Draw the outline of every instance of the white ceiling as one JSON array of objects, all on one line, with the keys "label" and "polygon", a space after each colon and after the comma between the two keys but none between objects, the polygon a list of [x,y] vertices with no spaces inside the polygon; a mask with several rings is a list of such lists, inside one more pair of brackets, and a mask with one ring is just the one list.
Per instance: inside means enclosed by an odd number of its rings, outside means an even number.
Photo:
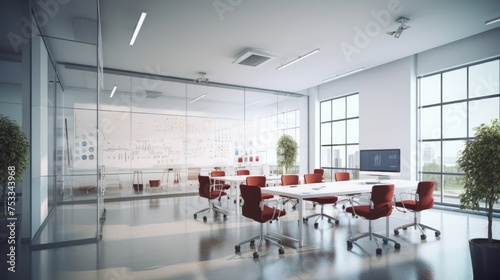
[{"label": "white ceiling", "polygon": [[[500,23],[485,25],[485,21],[500,16],[500,0],[418,0],[360,0],[356,1],[336,0],[205,0],[138,1],[134,0],[100,0],[103,40],[104,67],[146,73],[190,79],[197,79],[200,71],[207,73],[206,77],[212,82],[283,91],[297,92],[322,83],[324,79],[361,67],[370,68],[498,27]],[[276,58],[260,67],[254,68],[231,63],[244,48],[254,48],[268,51]],[[409,28],[397,39],[385,33],[394,30],[400,25],[394,21],[401,16],[409,18]],[[147,10],[148,14],[134,46],[128,44],[141,11]],[[277,72],[276,67],[318,48],[320,52]],[[73,17],[85,17],[85,11],[80,7],[64,17],[68,21]]]}]

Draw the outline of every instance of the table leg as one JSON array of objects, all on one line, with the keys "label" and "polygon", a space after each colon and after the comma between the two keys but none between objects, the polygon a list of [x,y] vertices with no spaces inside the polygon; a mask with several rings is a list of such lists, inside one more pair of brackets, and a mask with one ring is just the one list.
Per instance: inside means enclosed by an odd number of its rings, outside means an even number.
[{"label": "table leg", "polygon": [[298,239],[299,247],[300,249],[303,245],[303,223],[304,225],[303,218],[304,215],[303,215],[305,208],[304,202],[302,198],[300,198],[298,199],[299,209],[299,226]]}]

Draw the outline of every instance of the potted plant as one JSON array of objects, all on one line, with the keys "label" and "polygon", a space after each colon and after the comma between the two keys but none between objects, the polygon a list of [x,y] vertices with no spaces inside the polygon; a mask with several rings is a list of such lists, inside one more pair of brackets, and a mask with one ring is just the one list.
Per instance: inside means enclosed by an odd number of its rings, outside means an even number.
[{"label": "potted plant", "polygon": [[27,168],[29,161],[29,153],[30,149],[28,140],[17,123],[11,120],[7,116],[0,115],[0,196],[2,202],[0,206],[0,243],[3,243],[10,234],[10,229],[6,224],[14,222],[8,218],[18,217],[14,221],[16,225],[15,227],[16,237],[19,237],[20,221],[20,216],[16,214],[15,209],[19,209],[16,206],[16,190],[22,178],[24,170]]},{"label": "potted plant", "polygon": [[488,238],[478,238],[469,240],[474,279],[500,279],[500,267],[497,262],[500,258],[500,240],[493,239],[492,229],[493,207],[500,197],[500,124],[498,119],[493,119],[490,125],[483,124],[475,128],[475,139],[466,142],[465,147],[457,161],[458,165],[464,173],[463,179],[464,185],[464,191],[460,196],[460,204],[462,209],[480,210],[480,204],[485,204],[488,222]]},{"label": "potted plant", "polygon": [[295,140],[291,136],[284,134],[279,139],[277,145],[277,163],[279,167],[285,167],[285,173],[288,173],[290,169],[296,162],[298,151],[298,146]]}]

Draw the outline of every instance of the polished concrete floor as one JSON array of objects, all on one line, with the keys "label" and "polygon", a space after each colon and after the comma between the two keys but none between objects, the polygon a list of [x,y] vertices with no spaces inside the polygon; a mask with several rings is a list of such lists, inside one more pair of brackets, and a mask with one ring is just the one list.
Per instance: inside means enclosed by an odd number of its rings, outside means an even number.
[{"label": "polished concrete floor", "polygon": [[[70,279],[74,280],[101,279],[105,280],[132,279],[440,279],[473,279],[467,239],[486,236],[486,217],[436,209],[428,210],[421,215],[422,222],[441,230],[442,235],[438,238],[428,231],[427,241],[421,241],[419,231],[409,229],[396,236],[391,231],[390,236],[401,244],[401,250],[396,250],[391,243],[383,245],[383,255],[376,255],[374,242],[363,238],[349,250],[345,241],[351,236],[367,230],[368,221],[354,218],[340,209],[328,205],[324,211],[339,217],[340,223],[336,225],[325,220],[319,222],[319,226],[316,230],[311,219],[307,224],[305,231],[305,245],[300,249],[297,243],[283,241],[285,253],[279,256],[277,247],[265,243],[261,245],[259,259],[252,258],[253,249],[247,244],[243,245],[239,254],[235,254],[234,245],[259,233],[259,223],[235,214],[235,205],[231,202],[223,201],[221,206],[230,208],[230,215],[226,218],[209,216],[205,223],[199,214],[198,219],[193,219],[193,213],[207,205],[207,201],[195,196],[191,196],[106,203],[107,214],[102,239],[99,243],[32,251],[23,246],[18,253],[16,273],[5,273],[3,258],[1,279],[41,279],[45,280]],[[267,224],[268,231],[281,231],[287,235],[296,236],[298,227],[298,212],[286,204],[287,215],[278,223]],[[413,214],[399,212],[394,210],[389,222],[392,228],[412,220]],[[374,232],[385,233],[385,218],[374,222]],[[500,221],[496,218],[494,228],[494,238],[500,238]],[[319,207],[313,208],[311,204],[306,204],[307,214],[319,211]]]}]

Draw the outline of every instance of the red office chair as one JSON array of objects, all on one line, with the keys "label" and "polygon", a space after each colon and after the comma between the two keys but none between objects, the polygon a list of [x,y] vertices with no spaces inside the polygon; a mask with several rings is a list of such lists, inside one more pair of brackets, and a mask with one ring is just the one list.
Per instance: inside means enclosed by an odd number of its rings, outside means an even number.
[{"label": "red office chair", "polygon": [[[349,201],[352,207],[353,203],[359,204],[358,202],[353,200],[353,198],[360,195],[359,193],[357,194],[351,194],[345,195],[348,197],[347,198],[337,201],[337,205],[338,204],[341,202],[343,202],[342,209],[345,209],[346,206],[344,205]],[[348,172],[336,172],[334,175],[335,181],[339,182],[340,181],[349,181],[350,179],[350,173]]]},{"label": "red office chair", "polygon": [[[221,180],[213,180],[212,178],[211,183],[217,185],[221,185],[224,190],[230,190],[231,186],[230,184],[225,183],[225,181]],[[226,176],[225,171],[221,170],[212,170],[210,174],[211,177]],[[229,200],[229,195],[227,195],[227,196]]]},{"label": "red office chair", "polygon": [[[248,176],[246,179],[246,185],[251,186],[255,186],[262,187],[260,188],[266,187],[266,177],[264,176],[258,175],[256,176]],[[274,198],[274,195],[270,194],[262,193],[262,199],[270,199]]]},{"label": "red office chair", "polygon": [[252,238],[242,242],[235,246],[235,254],[240,252],[241,245],[250,242],[252,245],[256,240],[258,241],[253,254],[254,259],[259,257],[259,252],[258,252],[262,238],[279,248],[279,254],[284,254],[284,247],[279,243],[280,241],[274,238],[264,234],[264,223],[274,220],[278,220],[279,217],[286,215],[286,211],[278,209],[275,207],[268,206],[269,201],[262,200],[261,188],[257,186],[250,186],[243,184],[240,187],[242,199],[242,215],[260,223],[260,234]]},{"label": "red office chair", "polygon": [[324,173],[324,169],[314,169],[313,172],[313,174],[320,174],[322,177],[323,180]]},{"label": "red office chair", "polygon": [[[299,176],[294,174],[285,174],[281,176],[281,185],[283,186],[287,186],[298,185],[299,183]],[[295,210],[298,203],[298,199],[293,198],[286,196],[282,196],[283,200],[283,205],[284,205],[288,202],[292,203],[292,209]]]},{"label": "red office chair", "polygon": [[220,213],[222,213],[225,220],[227,218],[228,212],[218,206],[214,205],[212,201],[216,199],[220,200],[221,197],[227,195],[223,190],[221,185],[217,185],[211,184],[210,178],[207,176],[198,175],[199,189],[199,196],[208,199],[209,207],[199,211],[194,214],[194,219],[196,219],[198,213],[205,212],[203,218],[204,221],[207,221],[207,214],[213,210],[216,217]]},{"label": "red office chair", "polygon": [[250,171],[245,169],[241,169],[236,171],[236,175],[250,175]]},{"label": "red office chair", "polygon": [[417,212],[428,209],[432,208],[434,204],[433,194],[435,186],[435,181],[420,181],[417,186],[416,192],[410,193],[406,193],[414,196],[414,199],[396,201],[396,207],[402,207],[410,211],[414,212],[414,219],[413,223],[406,224],[395,228],[393,234],[398,235],[400,229],[406,230],[408,227],[413,226],[421,231],[421,240],[425,240],[427,236],[426,236],[423,229],[429,229],[435,231],[435,236],[438,237],[440,236],[440,231],[426,225],[419,223],[417,219]]},{"label": "red office chair", "polygon": [[376,237],[383,239],[383,243],[387,244],[389,240],[395,243],[394,249],[400,249],[400,244],[396,241],[385,236],[377,234],[372,232],[372,220],[378,219],[382,217],[390,216],[392,212],[392,201],[394,190],[394,184],[388,184],[386,185],[376,185],[372,187],[371,197],[369,205],[361,205],[349,207],[344,210],[354,216],[361,216],[369,221],[369,232],[360,235],[356,237],[350,237],[347,242],[348,249],[352,248],[354,242],[357,240],[368,236],[371,240],[373,239],[377,245],[376,254],[378,255],[382,253],[382,250],[379,246]]},{"label": "red office chair", "polygon": [[[324,214],[324,205],[327,204],[334,204],[338,201],[338,197],[336,196],[324,196],[326,197],[308,198],[303,200],[311,201],[314,203],[321,205],[321,212],[308,216],[304,218],[304,221],[307,222],[309,218],[313,217],[318,216],[314,224],[314,228],[318,228],[318,222],[317,222],[319,218],[327,217],[328,218],[328,222],[331,222],[331,220],[335,220],[335,224],[339,224],[339,220],[330,216],[326,214]],[[316,183],[321,183],[322,181],[322,175],[320,174],[305,174],[304,176],[304,180],[305,184]]]}]

